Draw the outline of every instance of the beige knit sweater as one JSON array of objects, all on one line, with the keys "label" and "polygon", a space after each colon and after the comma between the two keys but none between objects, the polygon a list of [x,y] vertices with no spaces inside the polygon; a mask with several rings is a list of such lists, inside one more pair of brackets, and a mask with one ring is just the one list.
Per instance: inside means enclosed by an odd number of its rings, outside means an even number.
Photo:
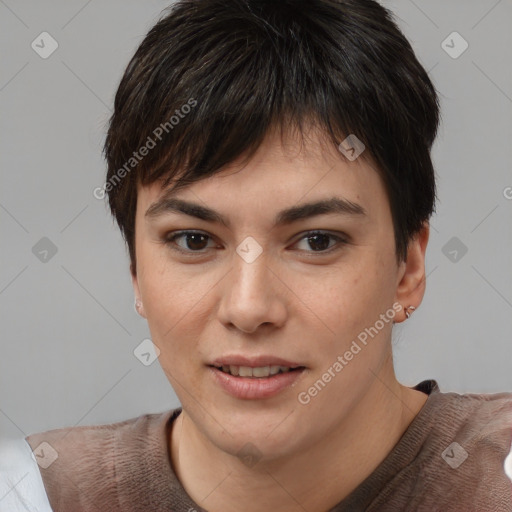
[{"label": "beige knit sweater", "polygon": [[[395,512],[403,511],[512,512],[512,484],[504,471],[504,462],[511,449],[512,435],[512,393],[486,394],[471,394],[441,393],[434,380],[420,382],[415,388],[430,395],[425,404],[388,456],[352,493],[328,512],[384,511]],[[168,454],[169,427],[181,412],[180,408],[160,414],[152,414],[109,425],[67,428],[31,435],[26,438],[33,450],[45,441],[57,452],[58,458],[47,468],[39,468],[53,512],[112,512],[205,511],[187,495],[173,471]]]}]

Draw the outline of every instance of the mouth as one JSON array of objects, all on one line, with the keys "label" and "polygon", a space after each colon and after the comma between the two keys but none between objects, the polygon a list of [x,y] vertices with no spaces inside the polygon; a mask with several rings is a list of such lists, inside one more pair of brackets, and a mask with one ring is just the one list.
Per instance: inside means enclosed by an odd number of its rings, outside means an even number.
[{"label": "mouth", "polygon": [[209,366],[229,375],[237,377],[242,377],[256,379],[263,379],[290,372],[299,371],[305,369],[305,366],[291,366],[271,365],[255,367],[232,365],[222,365],[218,366],[210,365]]},{"label": "mouth", "polygon": [[216,364],[212,365],[208,365],[214,384],[219,387],[222,391],[235,398],[243,400],[257,400],[268,399],[275,396],[296,385],[304,375],[307,369],[305,366],[289,366],[275,365],[257,366],[219,365]]}]

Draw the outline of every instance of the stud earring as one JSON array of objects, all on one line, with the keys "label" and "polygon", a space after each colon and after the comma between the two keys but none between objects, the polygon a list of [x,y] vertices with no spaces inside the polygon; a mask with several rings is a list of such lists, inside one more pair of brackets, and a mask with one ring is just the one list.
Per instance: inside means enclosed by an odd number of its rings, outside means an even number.
[{"label": "stud earring", "polygon": [[407,319],[409,319],[411,315],[416,309],[413,305],[404,308],[405,314]]},{"label": "stud earring", "polygon": [[137,313],[141,316],[142,316],[140,312],[140,311],[142,307],[142,301],[140,299],[136,298],[135,301],[134,306]]}]

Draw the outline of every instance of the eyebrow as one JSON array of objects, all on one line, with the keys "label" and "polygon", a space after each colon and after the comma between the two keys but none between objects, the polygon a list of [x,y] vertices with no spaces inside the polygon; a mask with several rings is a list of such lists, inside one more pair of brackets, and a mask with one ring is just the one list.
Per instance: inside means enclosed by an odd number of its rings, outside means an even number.
[{"label": "eyebrow", "polygon": [[[366,211],[361,205],[340,197],[332,197],[332,198],[300,204],[280,211],[274,218],[274,226],[286,225],[315,216],[329,214],[338,214],[360,216],[368,215]],[[194,217],[205,221],[219,223],[229,228],[231,223],[218,212],[207,207],[191,202],[180,199],[168,197],[164,197],[151,205],[145,213],[145,217],[151,219],[159,217],[168,213],[179,213]]]}]

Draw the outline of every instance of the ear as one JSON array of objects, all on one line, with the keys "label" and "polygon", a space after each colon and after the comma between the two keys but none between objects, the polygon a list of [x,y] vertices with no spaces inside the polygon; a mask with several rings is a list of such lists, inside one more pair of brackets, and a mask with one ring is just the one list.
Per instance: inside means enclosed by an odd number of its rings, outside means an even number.
[{"label": "ear", "polygon": [[429,237],[429,225],[426,221],[420,231],[409,241],[406,261],[400,263],[395,297],[395,301],[402,305],[401,313],[396,318],[396,322],[399,323],[407,319],[405,312],[405,308],[412,306],[417,309],[424,296],[426,285],[425,262],[425,257],[426,249]]},{"label": "ear", "polygon": [[133,289],[134,289],[135,303],[135,308],[137,313],[142,317],[147,318],[144,309],[143,303],[141,297],[137,273],[134,265],[131,262],[130,267],[130,271]]}]

